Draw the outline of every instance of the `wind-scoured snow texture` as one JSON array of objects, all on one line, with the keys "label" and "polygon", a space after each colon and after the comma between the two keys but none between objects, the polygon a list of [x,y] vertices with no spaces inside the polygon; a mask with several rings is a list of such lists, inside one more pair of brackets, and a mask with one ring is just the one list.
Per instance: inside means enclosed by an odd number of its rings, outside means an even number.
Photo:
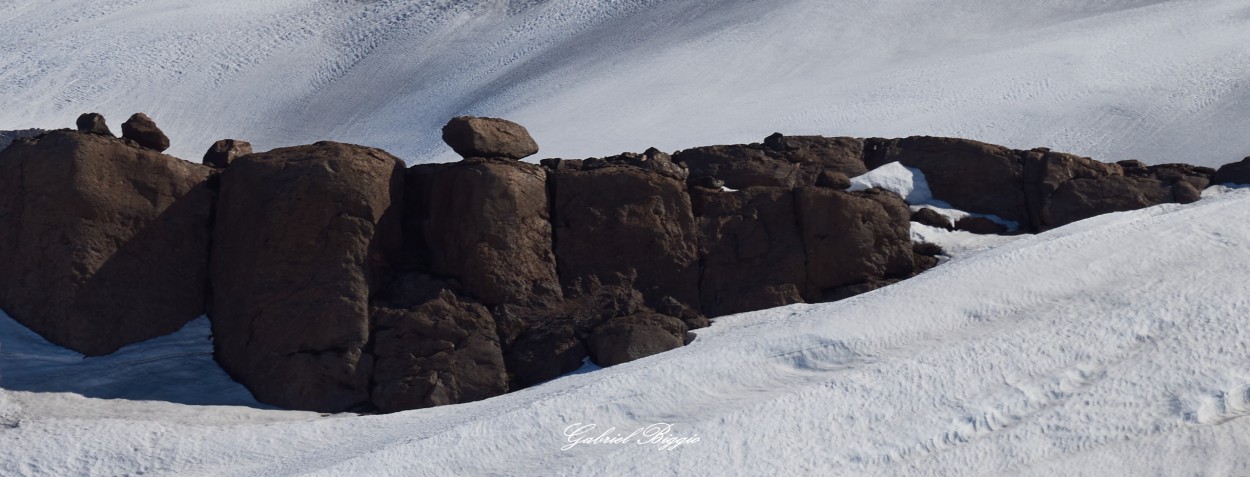
[{"label": "wind-scoured snow texture", "polygon": [[[194,406],[162,407],[158,418],[126,415],[129,402],[71,399],[62,394],[0,393],[0,467],[0,475],[133,473],[239,475],[944,475],[1246,475],[1250,469],[1250,345],[1250,299],[1243,286],[1250,273],[1250,190],[1219,190],[1197,204],[1164,206],[1097,217],[960,258],[899,284],[832,304],[793,306],[721,318],[687,347],[617,366],[574,375],[485,401],[388,415],[307,420],[309,414],[250,411],[275,423],[221,422]],[[580,422],[597,424],[596,435],[613,426],[622,434],[659,422],[673,424],[671,436],[701,439],[665,452],[654,445],[579,444],[566,451],[565,429]],[[36,339],[6,330],[5,345]],[[64,417],[70,407],[95,411]],[[121,378],[127,369],[100,370]]]},{"label": "wind-scoured snow texture", "polygon": [[173,155],[195,159],[217,138],[249,139],[260,150],[327,139],[381,147],[411,162],[451,161],[456,156],[439,141],[439,126],[460,114],[507,117],[527,126],[548,158],[600,156],[653,146],[670,151],[699,145],[740,143],[772,133],[894,137],[923,134],[971,138],[1021,149],[1044,146],[1110,161],[1126,159],[1218,165],[1250,154],[1250,48],[1250,7],[1242,0],[1062,0],[1043,2],[872,0],[683,1],[679,0],[375,0],[190,1],[6,0],[0,6],[0,128],[67,127],[81,112],[100,111],[116,124],[136,111],[145,111],[171,136]]}]

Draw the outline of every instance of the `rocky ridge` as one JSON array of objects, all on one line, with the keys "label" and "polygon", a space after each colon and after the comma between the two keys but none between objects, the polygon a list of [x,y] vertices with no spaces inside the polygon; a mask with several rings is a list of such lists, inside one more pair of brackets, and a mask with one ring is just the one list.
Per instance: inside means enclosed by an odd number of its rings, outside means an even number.
[{"label": "rocky ridge", "polygon": [[758,144],[701,147],[669,154],[654,149],[604,158],[519,162],[539,149],[522,125],[494,118],[455,117],[444,130],[444,138],[465,159],[456,163],[406,165],[380,149],[328,142],[255,153],[245,141],[220,140],[206,152],[202,166],[161,154],[169,141],[150,118],[138,113],[123,125],[123,138],[114,137],[100,115],[83,115],[77,131],[62,130],[16,141],[0,153],[0,258],[17,271],[0,276],[0,309],[55,343],[95,356],[165,333],[206,312],[212,321],[217,361],[262,401],[285,407],[321,411],[397,411],[483,399],[549,380],[591,362],[608,367],[682,346],[711,317],[790,304],[842,299],[908,278],[938,264],[939,248],[910,242],[910,221],[983,233],[1005,233],[1000,223],[976,216],[953,223],[929,209],[911,210],[902,197],[880,189],[849,192],[850,178],[893,161],[924,172],[935,197],[963,210],[1017,223],[1023,231],[1042,231],[1101,213],[1192,200],[1213,180],[1244,181],[1245,161],[1216,170],[1177,164],[1149,166],[1131,161],[1110,164],[1042,149],[1023,151],[953,138],[862,139],[772,135]]}]

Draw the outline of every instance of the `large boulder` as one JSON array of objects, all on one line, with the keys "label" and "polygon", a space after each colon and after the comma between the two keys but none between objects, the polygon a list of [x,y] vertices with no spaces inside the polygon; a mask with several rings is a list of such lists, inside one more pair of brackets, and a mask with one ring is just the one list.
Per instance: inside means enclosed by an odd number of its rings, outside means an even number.
[{"label": "large boulder", "polygon": [[868,168],[873,169],[892,162],[898,162],[907,167],[920,169],[924,174],[934,197],[947,202],[955,208],[971,212],[996,215],[1003,219],[1028,224],[1028,212],[1025,200],[1023,163],[1016,151],[1003,147],[965,139],[918,136],[899,139],[870,139],[865,142],[865,162]]},{"label": "large boulder", "polygon": [[607,320],[592,331],[587,338],[586,342],[590,357],[597,364],[604,367],[617,365],[678,348],[683,347],[686,330],[685,324],[676,318],[652,313],[642,313]]},{"label": "large boulder", "polygon": [[559,299],[561,294],[553,249],[547,190],[547,173],[543,167],[517,161],[494,159],[469,159],[431,172],[426,183],[425,210],[408,212],[425,216],[421,226],[424,243],[430,249],[430,267],[435,274],[458,278],[468,294],[487,304],[528,304],[535,301]]},{"label": "large boulder", "polygon": [[248,142],[239,140],[229,139],[224,139],[215,142],[206,152],[202,159],[202,163],[211,167],[218,168],[225,168],[235,159],[244,155],[253,153],[252,145]]},{"label": "large boulder", "polygon": [[1212,182],[1218,184],[1250,184],[1250,156],[1238,162],[1226,164],[1219,168],[1212,178]]},{"label": "large boulder", "polygon": [[321,141],[313,145],[278,149],[237,159],[222,174],[213,246],[213,328],[218,362],[261,401],[285,407],[329,412],[345,410],[368,402],[372,358],[366,353],[370,327],[370,295],[385,284],[389,265],[401,248],[401,231],[403,162],[381,150]]},{"label": "large boulder", "polygon": [[0,154],[0,261],[6,269],[0,275],[0,309],[50,341],[91,356],[111,353],[122,346],[170,333],[205,312],[211,217],[215,193],[208,187],[209,168],[134,146],[112,137],[69,131],[54,131],[36,139],[20,139]]},{"label": "large boulder", "polygon": [[1169,185],[1154,178],[1132,177],[1114,175],[1102,178],[1086,178],[1070,180],[1061,184],[1047,199],[1041,209],[1038,219],[1042,229],[1056,227],[1106,213],[1139,209],[1159,204],[1175,202],[1173,188]]},{"label": "large boulder", "polygon": [[142,147],[158,151],[165,151],[170,145],[170,140],[156,125],[154,121],[144,113],[136,113],[129,118],[122,126],[123,138],[132,140]]},{"label": "large boulder", "polygon": [[801,302],[806,285],[805,252],[795,208],[793,191],[786,188],[769,188],[757,187],[734,192],[696,188],[690,190],[699,229],[699,243],[702,266],[700,289],[702,309],[709,317],[763,309]]},{"label": "large boulder", "polygon": [[684,306],[699,310],[697,233],[690,200],[683,182],[663,174],[622,163],[608,162],[596,164],[586,160],[581,170],[563,169],[554,172],[553,214],[556,255],[560,280],[567,294],[586,294],[601,286],[618,286],[631,287],[641,292],[649,306],[660,309]]},{"label": "large boulder", "polygon": [[77,130],[82,132],[102,135],[111,137],[113,134],[107,125],[104,117],[98,113],[83,113],[76,121]]},{"label": "large boulder", "polygon": [[423,296],[406,295],[404,303],[387,303],[373,309],[372,353],[374,357],[371,394],[372,403],[382,412],[392,412],[480,400],[508,392],[507,374],[493,318],[484,306],[464,299],[445,288]]},{"label": "large boulder", "polygon": [[474,157],[520,159],[536,154],[539,150],[538,146],[525,128],[517,123],[497,118],[462,116],[451,119],[442,130],[442,138],[458,154],[466,158]]},{"label": "large boulder", "polygon": [[862,192],[847,192],[815,187],[802,187],[796,191],[797,208],[806,254],[807,286],[805,297],[809,302],[825,301],[837,296],[839,287],[908,277],[915,268],[910,237],[910,212],[905,202],[895,194],[877,188]]}]

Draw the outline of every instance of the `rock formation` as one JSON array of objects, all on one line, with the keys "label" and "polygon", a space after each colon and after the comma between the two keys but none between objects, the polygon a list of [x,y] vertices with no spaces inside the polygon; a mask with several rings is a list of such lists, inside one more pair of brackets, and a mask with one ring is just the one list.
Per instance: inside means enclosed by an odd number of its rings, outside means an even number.
[{"label": "rock formation", "polygon": [[52,132],[34,139],[20,139],[0,154],[0,262],[6,265],[0,276],[0,306],[15,319],[54,343],[91,355],[106,355],[125,345],[168,334],[205,312],[211,217],[215,193],[207,185],[210,169],[128,144],[114,137],[65,130]]},{"label": "rock formation", "polygon": [[214,291],[212,317],[217,359],[227,371],[263,401],[285,407],[331,412],[352,408],[369,402],[369,378],[374,361],[366,349],[370,335],[370,296],[386,284],[388,265],[401,246],[402,161],[380,150],[330,142],[320,142],[310,146],[286,148],[241,157],[223,171],[214,234],[212,276]]},{"label": "rock formation", "polygon": [[442,130],[443,140],[463,157],[469,157],[521,159],[538,153],[538,146],[524,127],[516,123],[501,119],[463,116],[452,119]]},{"label": "rock formation", "polygon": [[76,121],[77,130],[82,132],[107,136],[114,136],[107,125],[104,117],[98,113],[83,113]]},{"label": "rock formation", "polygon": [[166,150],[170,145],[170,139],[158,128],[153,120],[143,113],[136,113],[129,118],[122,126],[123,137],[135,141],[139,146],[160,152]]},{"label": "rock formation", "polygon": [[762,309],[802,302],[807,283],[806,256],[793,190],[779,187],[753,187],[734,192],[699,188],[691,188],[695,214],[698,218],[700,256],[702,260],[702,274],[700,282],[700,300],[704,311],[710,317]]},{"label": "rock formation", "polygon": [[1197,193],[1209,183],[1213,169],[1175,164],[1148,167],[1135,161],[1125,161],[1129,166],[1102,163],[1091,159],[1041,148],[1027,151],[1015,150],[965,139],[928,137],[910,137],[901,139],[869,139],[865,141],[864,162],[870,169],[896,161],[908,167],[920,169],[924,173],[935,198],[950,203],[953,207],[974,213],[995,215],[1002,219],[1016,222],[1029,231],[1040,232],[1103,213],[1132,210],[1169,202],[1191,202],[1198,199]]},{"label": "rock formation", "polygon": [[235,159],[241,156],[253,153],[252,145],[245,141],[230,139],[224,139],[216,142],[207,150],[201,162],[205,165],[216,168],[225,168]]},{"label": "rock formation", "polygon": [[[123,124],[123,138],[112,137],[99,114],[82,115],[78,131],[57,131],[18,141],[0,153],[0,263],[12,264],[0,278],[0,308],[53,342],[93,355],[173,331],[208,309],[218,362],[261,401],[285,407],[328,412],[351,410],[388,412],[479,400],[553,379],[591,362],[609,367],[680,347],[713,317],[789,304],[843,299],[903,280],[941,263],[941,247],[911,241],[910,222],[977,233],[1006,233],[1008,228],[986,215],[1017,222],[1023,231],[1041,231],[1105,212],[1196,200],[1211,182],[1250,182],[1250,159],[1215,170],[1179,164],[1149,166],[1133,160],[1110,164],[1043,149],[1020,151],[962,139],[919,137],[887,140],[773,135],[757,144],[693,148],[671,156],[655,149],[603,158],[545,159],[538,165],[516,161],[538,151],[524,127],[499,119],[458,117],[443,128],[447,143],[466,158],[458,163],[404,166],[400,160],[378,149],[327,142],[254,154],[246,141],[223,140],[212,145],[200,165],[162,155],[169,140],[141,113]],[[895,160],[924,172],[935,197],[973,214],[954,223],[931,208],[911,210],[903,198],[882,189],[849,192],[850,178]]]},{"label": "rock formation", "polygon": [[1212,178],[1212,182],[1216,184],[1250,184],[1250,156],[1238,162],[1227,164],[1219,168]]}]

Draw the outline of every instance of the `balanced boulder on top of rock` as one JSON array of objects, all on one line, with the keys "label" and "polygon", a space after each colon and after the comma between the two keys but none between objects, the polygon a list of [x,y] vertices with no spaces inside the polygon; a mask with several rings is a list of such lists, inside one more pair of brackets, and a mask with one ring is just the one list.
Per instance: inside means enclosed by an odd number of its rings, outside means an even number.
[{"label": "balanced boulder on top of rock", "polygon": [[153,120],[143,113],[136,113],[129,118],[122,126],[123,137],[134,141],[144,148],[152,149],[158,151],[163,151],[169,148],[170,144],[169,138],[158,128]]},{"label": "balanced boulder on top of rock", "polygon": [[230,139],[223,139],[214,143],[205,154],[203,158],[202,163],[211,167],[218,168],[225,168],[236,158],[253,152],[251,144],[245,141]]},{"label": "balanced boulder on top of rock", "polygon": [[76,122],[77,129],[82,132],[102,135],[113,136],[113,134],[107,125],[104,117],[98,113],[85,113],[80,115]]},{"label": "balanced boulder on top of rock", "polygon": [[442,138],[458,154],[466,158],[474,157],[520,159],[536,154],[539,150],[538,146],[525,128],[517,123],[497,118],[462,116],[451,119],[442,129]]}]

